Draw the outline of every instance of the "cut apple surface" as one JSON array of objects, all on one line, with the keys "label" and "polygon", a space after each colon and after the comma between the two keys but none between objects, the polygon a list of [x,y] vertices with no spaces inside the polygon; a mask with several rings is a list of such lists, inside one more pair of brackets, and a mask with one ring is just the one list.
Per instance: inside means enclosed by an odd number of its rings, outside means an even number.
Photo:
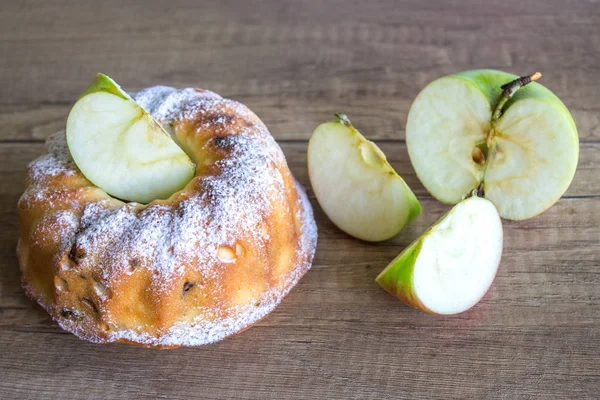
[{"label": "cut apple surface", "polygon": [[470,308],[478,302],[488,290],[495,276],[501,258],[503,235],[501,222],[497,210],[489,200],[474,196],[461,201],[391,262],[377,278],[377,282],[387,291],[412,306],[427,312],[439,314],[454,314],[462,312]]},{"label": "cut apple surface", "polygon": [[86,178],[109,194],[123,200],[147,203],[157,199],[165,199],[184,187],[194,177],[195,167],[191,160],[152,116],[145,111],[111,79],[105,75],[99,74],[73,107],[68,118],[66,130],[68,147],[76,164]]},{"label": "cut apple surface", "polygon": [[432,82],[422,90],[411,106],[406,127],[406,140],[411,161],[419,178],[434,197],[446,203],[456,203],[467,193],[483,183],[484,196],[495,204],[501,217],[511,219],[525,219],[541,213],[557,201],[567,189],[574,176],[578,159],[578,135],[572,116],[564,105],[550,90],[534,82],[520,89],[502,107],[496,121],[492,115],[503,93],[502,85],[514,80],[516,76],[504,72],[491,70],[474,70],[444,77]]},{"label": "cut apple surface", "polygon": [[332,222],[349,235],[368,241],[382,241],[394,236],[413,218],[419,214],[421,210],[419,202],[404,181],[393,169],[380,149],[372,142],[363,137],[350,123],[346,115],[338,114],[336,120],[322,124],[315,130],[309,142],[307,158],[311,184],[320,205]]}]

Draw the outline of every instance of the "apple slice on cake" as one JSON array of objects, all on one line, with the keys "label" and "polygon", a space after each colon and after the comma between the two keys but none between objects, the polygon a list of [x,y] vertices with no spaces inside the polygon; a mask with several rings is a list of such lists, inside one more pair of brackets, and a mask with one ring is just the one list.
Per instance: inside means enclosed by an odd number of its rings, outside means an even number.
[{"label": "apple slice on cake", "polygon": [[152,116],[143,109],[109,77],[99,73],[95,79],[72,108],[67,121],[66,133],[68,146],[74,161],[85,177],[109,194],[123,200],[147,203],[157,199],[165,199],[183,188],[194,177],[195,167],[191,160]]}]

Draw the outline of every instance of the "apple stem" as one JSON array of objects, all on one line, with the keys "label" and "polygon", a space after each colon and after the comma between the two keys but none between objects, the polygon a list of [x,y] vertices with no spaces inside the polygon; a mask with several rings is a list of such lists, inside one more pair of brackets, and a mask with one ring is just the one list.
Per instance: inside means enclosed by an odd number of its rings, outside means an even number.
[{"label": "apple stem", "polygon": [[349,119],[345,113],[343,113],[339,112],[341,113],[336,113],[335,116],[337,118],[339,122],[349,127],[353,126],[352,125]]},{"label": "apple stem", "polygon": [[502,110],[507,101],[510,100],[517,91],[528,84],[541,78],[542,74],[540,72],[536,72],[530,75],[521,77],[516,79],[501,86],[501,88],[503,91],[500,99],[493,113],[492,118],[492,124],[495,125],[495,123],[499,118],[502,114]]},{"label": "apple stem", "polygon": [[462,200],[473,197],[479,197],[484,198],[485,193],[484,192],[484,184],[482,181],[477,188],[470,191],[462,196]]},{"label": "apple stem", "polygon": [[485,194],[484,191],[484,184],[482,181],[476,190],[476,193],[475,193],[478,197],[482,197],[483,198]]},{"label": "apple stem", "polygon": [[[496,133],[496,125],[503,112],[503,108],[519,89],[541,78],[542,74],[540,72],[536,72],[531,75],[520,77],[501,86],[502,92],[501,96],[493,112],[491,122],[491,128],[486,138],[485,145],[487,151],[483,151],[477,147],[473,150],[472,157],[474,162],[484,166],[483,176],[485,176],[488,168],[491,162],[495,157],[497,149],[496,148],[496,143],[493,139]],[[483,180],[476,190],[483,195]]]}]

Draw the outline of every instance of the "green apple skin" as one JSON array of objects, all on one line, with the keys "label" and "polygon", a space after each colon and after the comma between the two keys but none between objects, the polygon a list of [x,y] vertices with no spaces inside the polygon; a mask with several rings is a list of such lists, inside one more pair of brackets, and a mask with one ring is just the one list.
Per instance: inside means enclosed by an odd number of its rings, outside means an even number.
[{"label": "green apple skin", "polygon": [[[353,237],[370,242],[384,241],[398,234],[400,230],[421,212],[421,205],[409,187],[388,162],[384,154],[376,144],[366,139],[350,122],[344,114],[337,114],[337,120],[324,123],[316,128],[309,142],[307,154],[307,159],[310,181],[318,201],[325,213],[338,228]],[[378,190],[372,190],[370,186],[376,183]]]},{"label": "green apple skin", "polygon": [[411,307],[433,314],[456,314],[467,310],[475,305],[485,294],[494,280],[500,261],[502,250],[502,224],[495,206],[489,201],[483,198],[473,196],[463,200],[442,216],[428,229],[397,256],[376,278],[376,282],[385,290]]},{"label": "green apple skin", "polygon": [[86,90],[80,95],[80,99],[84,97],[89,94],[98,92],[102,91],[113,94],[122,98],[128,100],[134,101],[113,79],[106,75],[99,72],[94,79],[90,84]]},{"label": "green apple skin", "polygon": [[[544,169],[555,169],[546,175],[557,178],[553,180],[532,179],[533,184],[528,186],[522,181],[517,189],[503,190],[496,182],[490,183],[495,161],[490,161],[491,167],[487,174],[489,181],[483,178],[485,167],[463,157],[457,165],[457,169],[465,178],[448,187],[448,177],[440,179],[426,164],[434,165],[433,157],[424,161],[424,153],[414,150],[421,140],[419,129],[425,121],[415,116],[421,112],[415,106],[426,91],[440,82],[455,79],[463,82],[474,91],[478,91],[485,100],[489,119],[477,137],[473,141],[483,141],[491,127],[492,114],[501,97],[502,91],[501,86],[517,78],[514,74],[488,69],[480,69],[461,72],[439,78],[428,84],[414,101],[408,116],[406,130],[406,140],[410,158],[418,177],[434,198],[447,204],[455,204],[466,194],[483,182],[485,197],[492,201],[497,207],[501,217],[514,220],[528,219],[543,212],[553,205],[565,192],[573,179],[576,171],[579,154],[579,141],[575,121],[564,103],[551,91],[537,82],[533,82],[519,89],[503,108],[504,112],[497,123],[501,130],[503,118],[507,119],[513,110],[519,110],[520,105],[534,102],[544,108],[545,115],[555,115],[551,118],[539,117],[544,122],[558,124],[546,126],[562,126],[561,131],[549,133],[548,138],[560,137],[560,144],[555,146],[566,154],[561,163]],[[537,173],[542,170],[542,164],[551,164],[556,160],[549,156],[539,162],[534,151],[542,150],[538,147],[532,150],[525,144],[522,151],[527,152],[522,164],[526,164],[525,159],[532,165],[538,165]],[[505,189],[514,183],[507,181],[500,183]],[[529,205],[518,210],[518,201]],[[456,98],[451,100],[457,104],[466,99]],[[442,170],[451,169],[445,164]],[[561,174],[555,173],[556,169],[561,169]],[[542,193],[536,194],[542,186]]]},{"label": "green apple skin", "polygon": [[421,248],[423,238],[428,234],[427,230],[422,236],[411,244],[396,257],[376,278],[376,282],[391,295],[399,299],[409,306],[427,313],[434,314],[434,312],[425,306],[419,299],[415,292],[413,284],[413,279],[414,267]]}]

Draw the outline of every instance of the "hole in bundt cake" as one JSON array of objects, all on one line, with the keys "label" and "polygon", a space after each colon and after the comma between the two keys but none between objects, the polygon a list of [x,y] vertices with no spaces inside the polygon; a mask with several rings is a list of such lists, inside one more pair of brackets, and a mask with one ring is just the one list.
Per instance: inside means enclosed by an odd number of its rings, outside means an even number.
[{"label": "hole in bundt cake", "polygon": [[236,254],[232,248],[225,246],[221,246],[220,248],[219,246],[217,253],[217,257],[223,262],[229,263],[234,262],[235,262],[236,258]]},{"label": "hole in bundt cake", "polygon": [[185,282],[182,289],[182,295],[185,295],[191,288],[195,286],[195,283],[191,282]]},{"label": "hole in bundt cake", "polygon": [[98,310],[96,306],[90,299],[86,298],[80,298],[80,301],[89,307],[96,313],[98,313]]},{"label": "hole in bundt cake", "polygon": [[54,281],[55,289],[59,291],[68,291],[68,285],[67,281],[57,276],[55,276]]}]

